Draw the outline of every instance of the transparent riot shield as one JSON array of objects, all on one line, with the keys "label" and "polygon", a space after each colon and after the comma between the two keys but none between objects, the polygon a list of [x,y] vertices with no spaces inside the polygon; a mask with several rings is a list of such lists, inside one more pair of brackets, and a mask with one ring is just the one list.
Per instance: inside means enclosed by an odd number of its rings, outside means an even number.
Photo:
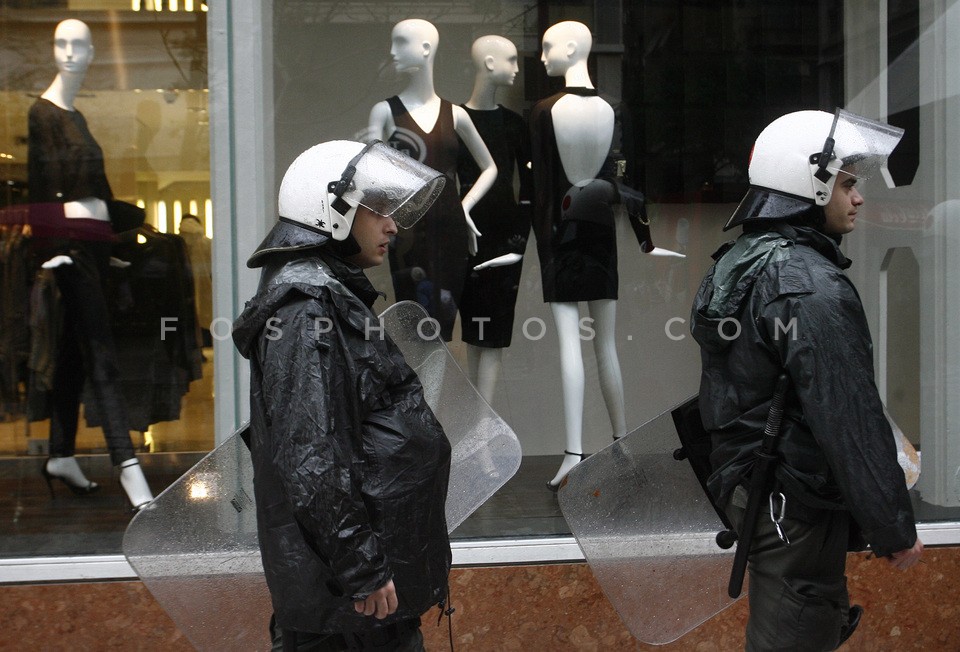
[{"label": "transparent riot shield", "polygon": [[386,330],[401,350],[407,362],[417,373],[423,385],[426,398],[449,438],[452,448],[452,462],[446,509],[448,528],[452,531],[512,477],[519,468],[522,454],[519,442],[514,432],[480,395],[461,370],[442,341],[438,338],[439,324],[430,318],[422,306],[412,301],[403,301],[389,307],[379,316]]},{"label": "transparent riot shield", "polygon": [[[272,609],[260,559],[253,496],[253,468],[245,441],[246,425],[199,462],[132,519],[123,539],[123,552],[149,591],[198,650],[246,650],[269,649],[268,622]],[[446,510],[448,527],[451,532],[511,477],[519,468],[522,450],[514,432],[482,398],[462,372],[441,340],[432,338],[434,330],[425,311],[417,303],[405,302],[390,307],[381,317],[386,331],[401,349],[409,364],[420,376],[429,404],[442,424],[452,446],[451,474]]]},{"label": "transparent riot shield", "polygon": [[674,411],[690,404],[689,400],[655,418],[578,464],[569,474],[559,492],[560,507],[599,584],[633,636],[646,643],[659,645],[670,643],[735,602],[726,594],[734,552],[720,549],[716,541],[718,533],[726,529],[716,509],[708,499],[691,463],[683,459]]},{"label": "transparent riot shield", "polygon": [[246,429],[245,425],[160,494],[151,505],[133,518],[124,535],[123,550],[129,562],[154,597],[197,650],[265,650],[270,648],[268,624],[272,608],[261,564],[253,499],[253,470],[249,452],[241,437]]}]

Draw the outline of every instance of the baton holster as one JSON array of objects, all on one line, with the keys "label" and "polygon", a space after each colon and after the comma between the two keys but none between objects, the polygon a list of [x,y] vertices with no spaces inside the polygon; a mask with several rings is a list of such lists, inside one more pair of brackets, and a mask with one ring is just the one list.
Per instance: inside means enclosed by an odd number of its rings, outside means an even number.
[{"label": "baton holster", "polygon": [[776,450],[786,394],[789,386],[789,378],[785,372],[779,376],[768,414],[761,445],[755,452],[756,460],[749,477],[747,486],[748,496],[744,519],[738,532],[733,526],[722,505],[718,505],[707,487],[707,480],[711,472],[709,456],[712,449],[711,436],[703,427],[697,396],[673,410],[672,415],[682,446],[672,453],[676,460],[688,459],[703,489],[726,529],[717,534],[716,541],[719,547],[728,549],[738,542],[727,592],[733,599],[740,596],[751,544],[761,510],[773,487],[775,471],[779,460]]}]

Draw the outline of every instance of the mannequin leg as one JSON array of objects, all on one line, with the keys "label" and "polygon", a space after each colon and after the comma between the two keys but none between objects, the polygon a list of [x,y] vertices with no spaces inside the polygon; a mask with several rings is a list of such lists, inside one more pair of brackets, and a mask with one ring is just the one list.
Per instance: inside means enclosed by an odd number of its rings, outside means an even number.
[{"label": "mannequin leg", "polygon": [[74,265],[57,267],[55,273],[66,312],[72,313],[74,330],[81,354],[83,369],[89,381],[113,465],[120,468],[120,482],[132,505],[139,508],[151,501],[153,497],[136,457],[130,437],[126,410],[120,388],[115,345],[109,325],[109,312],[101,284],[100,272],[93,257],[81,254],[74,257]]},{"label": "mannequin leg", "polygon": [[481,347],[478,347],[468,344],[466,348],[467,352],[467,374],[470,381],[472,383],[479,388],[478,383]]},{"label": "mannequin leg", "polygon": [[152,502],[153,496],[137,458],[134,457],[123,462],[119,465],[120,471],[120,484],[134,510],[141,510]]},{"label": "mannequin leg", "polygon": [[502,348],[495,348],[479,347],[467,344],[467,349],[471,380],[477,388],[480,394],[488,403],[492,403],[494,393],[502,363]]},{"label": "mannequin leg", "polygon": [[59,479],[73,492],[79,495],[89,494],[99,489],[98,485],[87,478],[74,457],[82,389],[86,378],[75,316],[72,310],[65,309],[61,333],[57,346],[55,367],[51,395],[51,415],[49,437],[49,456],[41,470],[53,498],[53,479]]},{"label": "mannequin leg", "polygon": [[56,358],[51,393],[51,416],[49,436],[49,450],[51,457],[72,457],[75,452],[75,444],[77,433],[81,392],[85,379],[80,346],[72,312],[64,309],[62,330],[57,346]]},{"label": "mannequin leg", "polygon": [[91,388],[112,462],[115,466],[135,456],[127,422],[126,410],[119,384],[119,370],[117,365],[115,345],[109,325],[109,312],[100,282],[100,276],[93,261],[86,255],[76,255],[74,265],[55,268],[55,274],[62,298],[65,312],[72,315],[72,320],[65,320],[65,327],[72,327],[80,350],[83,369]]},{"label": "mannequin leg", "polygon": [[582,458],[582,425],[584,401],[584,370],[579,333],[579,311],[578,304],[574,302],[554,302],[550,304],[557,329],[560,347],[561,377],[566,437],[564,460],[556,475],[548,484],[552,488],[557,487],[565,476]]},{"label": "mannequin leg", "polygon": [[615,324],[617,304],[615,300],[606,299],[588,302],[589,315],[594,319],[594,344],[598,365],[599,381],[611,424],[614,440],[626,434],[625,406],[623,381],[616,346]]}]

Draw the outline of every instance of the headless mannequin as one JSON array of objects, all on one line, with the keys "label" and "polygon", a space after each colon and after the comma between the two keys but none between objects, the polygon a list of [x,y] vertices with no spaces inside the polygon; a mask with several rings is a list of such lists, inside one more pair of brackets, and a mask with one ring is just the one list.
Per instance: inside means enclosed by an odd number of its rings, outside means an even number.
[{"label": "headless mannequin", "polygon": [[[568,181],[575,186],[584,186],[595,179],[608,155],[614,131],[614,111],[606,102],[597,96],[583,96],[568,94],[556,102],[550,111],[560,160]],[[581,351],[579,306],[577,302],[558,301],[550,303],[559,338],[566,438],[564,461],[556,475],[547,485],[551,488],[557,488],[564,477],[582,458],[582,428],[584,401],[584,369]],[[626,432],[623,382],[615,342],[616,299],[600,299],[587,302],[589,316],[595,321],[593,342],[597,357],[600,383],[614,437],[618,438]],[[542,61],[549,76],[564,76],[567,87],[593,88],[587,67],[587,59],[593,38],[585,25],[572,21],[564,21],[549,28],[544,35]]]},{"label": "headless mannequin", "polygon": [[[434,90],[433,69],[439,37],[436,27],[423,19],[409,19],[397,23],[392,30],[391,54],[396,70],[409,78],[406,88],[394,98],[374,104],[369,117],[369,138],[389,141],[398,131],[399,110],[405,111],[403,118],[411,129],[423,131],[422,150],[414,156],[448,175],[447,187],[418,225],[402,237],[405,243],[391,248],[391,268],[398,298],[414,298],[425,306],[430,314],[440,321],[442,338],[449,340],[452,334],[457,304],[460,300],[467,255],[476,253],[479,234],[469,212],[496,180],[496,165],[464,108],[441,100]],[[456,185],[452,178],[456,167],[457,136],[482,170],[473,187],[461,198],[457,198]],[[405,268],[417,284],[408,286],[399,276]],[[466,251],[460,249],[457,240],[466,234]],[[466,224],[450,221],[464,219]]]},{"label": "headless mannequin", "polygon": [[[496,94],[501,86],[512,86],[519,70],[517,47],[506,38],[494,34],[477,38],[472,45],[471,53],[476,71],[473,91],[466,105],[470,109],[480,111],[493,111],[497,109]],[[485,400],[491,403],[501,367],[503,347],[490,348],[467,344],[467,353],[471,379]],[[477,271],[489,268],[520,263],[523,257],[521,253],[507,253],[476,265],[473,269]]]},{"label": "headless mannequin", "polygon": [[[87,25],[79,20],[69,19],[58,24],[54,36],[54,58],[59,72],[41,98],[65,112],[75,112],[74,102],[94,55],[91,33]],[[132,450],[126,425],[111,429],[107,440],[112,449],[112,459],[120,470],[120,483],[132,506],[139,509],[149,504],[153,497],[138,461]],[[75,262],[71,256],[60,254],[43,263],[44,268],[53,269],[57,275],[67,310],[71,313],[71,328],[77,326],[84,332],[97,328],[91,322],[104,315],[106,311],[98,308],[95,316],[90,319],[91,312],[85,312],[86,318],[73,314],[78,301],[83,306],[91,296],[101,295],[103,289],[91,288],[78,294],[76,288],[85,284],[88,277],[84,271],[74,272],[72,266]],[[70,454],[58,454],[51,443],[51,456],[44,465],[42,472],[52,492],[52,479],[58,479],[76,494],[90,493],[100,488],[84,476],[72,452],[75,436],[75,425],[72,436],[65,435],[70,441],[58,445],[65,445]],[[71,219],[84,219],[110,222],[105,198],[89,196],[63,202],[64,217]],[[94,393],[101,400],[113,400],[117,396],[116,381],[107,379],[95,384]],[[56,407],[58,423],[76,420],[76,409],[66,404]],[[112,374],[111,363],[96,364],[98,379]],[[101,394],[103,383],[112,383],[109,399],[103,399]],[[112,345],[112,339],[100,336],[96,346]],[[94,355],[94,346],[88,346],[84,356]],[[70,408],[73,414],[59,414],[59,408]],[[85,370],[95,364],[86,359],[82,364]],[[57,157],[59,164],[70,160],[67,155]],[[78,360],[71,359],[71,364],[76,364]],[[55,379],[55,389],[59,386]]]}]

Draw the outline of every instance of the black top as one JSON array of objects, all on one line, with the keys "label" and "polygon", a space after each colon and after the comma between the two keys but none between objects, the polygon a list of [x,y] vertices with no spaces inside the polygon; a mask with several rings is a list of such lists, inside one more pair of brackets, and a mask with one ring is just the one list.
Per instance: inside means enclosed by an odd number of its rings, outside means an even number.
[{"label": "black top", "polygon": [[604,206],[594,205],[591,210],[603,212],[594,217],[603,224],[592,224],[585,228],[581,226],[582,219],[565,219],[565,213],[575,199],[567,191],[580,194],[567,178],[558,150],[551,111],[554,105],[566,95],[597,96],[597,90],[578,87],[566,87],[561,91],[536,103],[531,111],[530,126],[535,195],[532,222],[541,270],[543,297],[545,302],[616,299],[618,295],[617,254],[612,204],[618,200],[615,185],[615,167],[609,155],[596,177],[598,186],[606,184],[611,191],[609,199]]},{"label": "black top", "polygon": [[45,202],[66,202],[91,197],[107,200],[112,199],[113,195],[105,173],[103,151],[89,131],[85,117],[78,111],[68,111],[43,98],[39,98],[31,107],[28,114],[28,180],[30,201],[34,203]]},{"label": "black top", "polygon": [[468,257],[468,229],[461,203],[458,197],[455,177],[460,144],[455,129],[452,104],[442,99],[437,121],[429,132],[422,130],[397,95],[387,99],[396,127],[388,142],[391,146],[445,175],[447,181],[440,195],[416,224],[398,234],[389,250],[389,257],[396,300],[415,300],[426,308],[430,316],[438,320],[444,341],[450,341],[462,292]]},{"label": "black top", "polygon": [[[530,143],[528,130],[521,116],[499,105],[494,110],[477,110],[461,105],[468,114],[489,151],[497,167],[497,177],[493,185],[471,210],[471,215],[482,235],[478,243],[477,263],[508,253],[523,254],[530,227],[530,204],[533,194],[532,172],[528,165],[530,161]],[[460,149],[457,174],[461,185],[460,191],[461,197],[467,194],[480,175],[480,168],[464,144]],[[519,202],[526,207],[521,210],[514,196],[514,176],[516,170],[519,177]],[[475,264],[471,259],[471,267]]]}]

